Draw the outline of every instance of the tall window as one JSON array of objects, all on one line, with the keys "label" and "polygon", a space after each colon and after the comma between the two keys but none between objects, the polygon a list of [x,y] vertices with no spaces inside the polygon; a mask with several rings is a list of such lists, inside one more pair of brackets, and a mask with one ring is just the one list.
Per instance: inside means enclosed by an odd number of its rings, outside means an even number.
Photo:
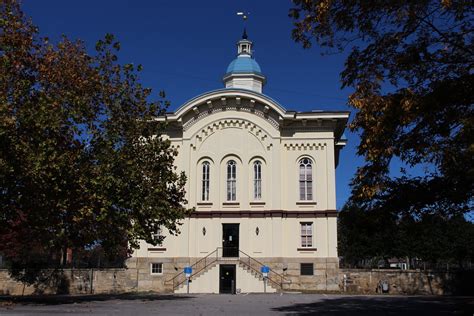
[{"label": "tall window", "polygon": [[301,247],[311,247],[313,246],[312,242],[313,236],[313,228],[312,230],[313,223],[309,222],[310,223],[301,223]]},{"label": "tall window", "polygon": [[254,200],[261,200],[262,196],[262,164],[259,160],[255,161],[253,165],[254,173]]},{"label": "tall window", "polygon": [[230,201],[235,201],[236,199],[236,162],[233,160],[231,160],[227,162],[227,200]]},{"label": "tall window", "polygon": [[299,163],[299,182],[300,200],[304,201],[309,199],[309,201],[313,200],[313,195],[312,190],[313,192],[312,177],[312,161],[308,158],[302,158]]},{"label": "tall window", "polygon": [[210,181],[210,163],[208,162],[203,162],[202,165],[202,201],[209,201]]}]

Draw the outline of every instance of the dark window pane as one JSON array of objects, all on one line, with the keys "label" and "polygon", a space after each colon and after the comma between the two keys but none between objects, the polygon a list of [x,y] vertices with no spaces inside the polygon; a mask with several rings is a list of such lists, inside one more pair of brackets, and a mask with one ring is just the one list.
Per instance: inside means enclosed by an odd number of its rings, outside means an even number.
[{"label": "dark window pane", "polygon": [[303,275],[313,275],[313,263],[301,263],[300,266],[300,274]]}]

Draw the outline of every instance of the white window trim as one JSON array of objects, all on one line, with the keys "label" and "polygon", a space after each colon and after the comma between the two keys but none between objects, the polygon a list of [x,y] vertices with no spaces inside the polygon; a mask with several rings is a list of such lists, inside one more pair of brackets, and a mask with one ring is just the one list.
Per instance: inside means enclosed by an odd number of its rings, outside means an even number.
[{"label": "white window trim", "polygon": [[[226,178],[226,192],[225,190],[226,198],[226,202],[236,202],[237,200],[237,174],[238,166],[236,161],[237,160],[231,159],[230,160],[226,162],[225,168],[226,172],[225,174]],[[229,167],[231,168],[231,177],[229,177]],[[234,170],[232,175],[232,169],[235,169]],[[232,167],[234,168],[230,167],[232,162]]]},{"label": "white window trim", "polygon": [[[210,162],[206,160],[201,163],[201,188],[200,201],[203,202],[210,202],[210,192],[211,194],[210,186],[211,188],[210,177],[211,173],[210,172],[211,168],[211,164]],[[204,166],[207,165],[207,180],[205,177]],[[205,184],[207,184],[207,191],[205,191]]]},{"label": "white window trim", "polygon": [[[161,262],[151,262],[150,265],[150,275],[163,275],[163,263]],[[153,272],[153,264],[160,264],[161,266],[161,272]]]},{"label": "white window trim", "polygon": [[[263,200],[263,187],[262,185],[263,181],[262,177],[263,173],[263,164],[261,160],[254,160],[252,164],[253,181],[252,185],[253,189],[253,201],[259,202]],[[257,165],[258,163],[259,171],[259,177],[257,177],[256,171],[255,169]],[[257,188],[257,184],[258,182],[258,186]]]},{"label": "white window trim", "polygon": [[[314,248],[314,223],[312,222],[300,222],[300,244],[301,248]],[[310,241],[311,239],[311,245],[303,245],[303,240],[302,242],[303,235],[301,231],[303,225],[308,225],[308,223],[311,228],[311,235],[306,234],[305,237],[311,236]]]},{"label": "white window trim", "polygon": [[[314,186],[314,161],[312,158],[308,157],[302,157],[298,159],[297,169],[298,181],[298,187],[297,185],[298,190],[297,195],[298,193],[298,199],[297,203],[314,203],[315,201]],[[311,180],[309,181],[306,178],[304,181],[305,185],[304,192],[304,199],[301,199],[301,189],[300,170],[302,162],[304,159],[308,159],[310,163],[309,164],[311,167]],[[309,191],[307,187],[308,183],[309,182],[311,183],[311,188]],[[308,193],[311,193],[311,199],[308,199]],[[306,177],[306,172],[305,174],[305,179]]]}]

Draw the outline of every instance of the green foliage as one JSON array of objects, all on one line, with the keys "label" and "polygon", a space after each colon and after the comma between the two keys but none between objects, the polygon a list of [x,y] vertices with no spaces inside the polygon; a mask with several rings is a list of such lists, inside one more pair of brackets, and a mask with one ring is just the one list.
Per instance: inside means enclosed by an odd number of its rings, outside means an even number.
[{"label": "green foliage", "polygon": [[411,216],[398,216],[396,211],[375,208],[367,209],[362,206],[350,202],[344,206],[339,215],[338,230],[339,245],[338,246],[339,254],[344,258],[344,262],[352,266],[356,266],[362,261],[369,261],[373,259],[406,258],[419,259],[432,265],[450,263],[463,267],[466,262],[472,262],[474,258],[474,249],[471,244],[474,239],[474,223],[468,221],[461,215],[450,217],[445,217],[439,214],[424,213],[418,219]]},{"label": "green foliage", "polygon": [[369,211],[353,204],[346,204],[339,214],[338,221],[338,249],[339,255],[343,257],[345,262],[352,265],[356,265],[361,260],[377,260],[391,257],[397,241],[398,233],[395,216],[389,212]]},{"label": "green foliage", "polygon": [[155,121],[156,117],[164,113],[167,104],[162,93],[156,102],[151,102],[151,91],[140,84],[137,72],[133,64],[119,65],[116,54],[121,46],[110,33],[97,43],[95,55],[89,55],[81,41],[70,41],[65,37],[56,45],[50,44],[48,39],[39,37],[37,28],[25,17],[16,1],[8,0],[0,2],[0,250],[16,269],[51,266],[49,259],[64,255],[67,248],[78,249],[99,245],[109,253],[121,251],[126,243],[131,248],[136,248],[140,239],[156,245],[162,241],[153,235],[159,227],[166,228],[172,233],[178,233],[179,222],[188,212],[185,208],[185,175],[177,173],[173,164],[176,153],[162,136],[164,125]]},{"label": "green foliage", "polygon": [[[358,111],[350,128],[361,133],[361,142],[358,147],[358,154],[364,155],[366,163],[358,170],[353,182],[353,199],[367,203],[397,203],[399,213],[412,213],[437,212],[445,214],[462,214],[472,210],[474,186],[474,61],[474,7],[470,1],[433,0],[429,1],[293,0],[294,8],[290,10],[290,15],[294,20],[293,38],[308,48],[314,42],[326,49],[339,51],[351,48],[341,76],[343,87],[353,87],[354,91],[349,99],[349,104]],[[406,176],[395,179],[389,178],[389,167],[393,158],[397,158],[409,167],[428,164],[433,170],[418,178]]]}]

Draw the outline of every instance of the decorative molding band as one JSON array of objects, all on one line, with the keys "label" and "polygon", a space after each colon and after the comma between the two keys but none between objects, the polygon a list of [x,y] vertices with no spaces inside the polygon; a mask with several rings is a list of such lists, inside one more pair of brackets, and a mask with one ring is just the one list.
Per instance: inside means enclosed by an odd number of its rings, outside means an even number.
[{"label": "decorative molding band", "polygon": [[287,150],[322,150],[328,145],[325,143],[285,143],[284,146]]},{"label": "decorative molding band", "polygon": [[218,211],[195,211],[188,217],[193,218],[240,218],[245,217],[252,218],[256,217],[261,218],[270,217],[293,218],[304,218],[325,217],[329,217],[333,218],[338,216],[337,210],[324,210],[326,211],[316,210],[305,211],[301,210],[292,211],[282,210],[241,210],[237,211],[231,210],[220,210]]},{"label": "decorative molding band", "polygon": [[183,131],[185,131],[199,121],[208,116],[218,112],[227,111],[231,110],[236,111],[252,113],[256,115],[269,122],[275,129],[279,130],[280,128],[279,123],[272,117],[266,113],[260,110],[255,109],[255,102],[252,103],[250,99],[249,101],[242,104],[229,105],[229,103],[225,103],[220,107],[209,107],[207,110],[199,111],[199,107],[195,107],[197,111],[194,111],[195,115],[186,122],[183,126]]},{"label": "decorative molding band", "polygon": [[267,150],[272,149],[271,138],[264,130],[254,123],[249,121],[245,119],[221,119],[221,120],[211,123],[200,130],[194,137],[194,139],[191,144],[192,148],[195,150],[199,147],[197,143],[202,143],[206,138],[218,130],[229,128],[238,128],[247,130],[251,134],[255,136]]}]

